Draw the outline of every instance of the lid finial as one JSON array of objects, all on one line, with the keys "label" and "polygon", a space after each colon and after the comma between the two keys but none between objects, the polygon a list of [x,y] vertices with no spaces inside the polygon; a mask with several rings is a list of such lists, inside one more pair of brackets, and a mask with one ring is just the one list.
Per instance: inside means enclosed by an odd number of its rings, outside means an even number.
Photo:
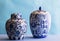
[{"label": "lid finial", "polygon": [[39,8],[40,12],[41,10],[41,5]]}]

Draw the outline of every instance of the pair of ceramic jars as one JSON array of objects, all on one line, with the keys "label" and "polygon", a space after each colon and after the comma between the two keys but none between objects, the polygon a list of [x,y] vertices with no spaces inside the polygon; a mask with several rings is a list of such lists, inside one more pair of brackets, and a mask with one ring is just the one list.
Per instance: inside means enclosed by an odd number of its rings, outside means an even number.
[{"label": "pair of ceramic jars", "polygon": [[[30,16],[30,27],[32,34],[34,38],[42,38],[46,37],[50,29],[51,23],[51,17],[49,13],[40,9],[42,8],[40,6],[39,10],[33,11]],[[6,29],[9,39],[18,40],[19,39],[23,39],[24,38],[24,34],[25,34],[27,29],[27,25],[26,21],[22,18],[22,15],[18,14],[11,14],[11,18],[6,22]]]}]

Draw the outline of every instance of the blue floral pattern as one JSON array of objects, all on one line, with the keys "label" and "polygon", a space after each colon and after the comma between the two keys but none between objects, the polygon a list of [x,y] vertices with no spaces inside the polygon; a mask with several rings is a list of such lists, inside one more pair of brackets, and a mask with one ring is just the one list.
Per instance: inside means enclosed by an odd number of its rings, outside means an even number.
[{"label": "blue floral pattern", "polygon": [[43,38],[47,36],[49,26],[48,22],[47,15],[39,14],[31,14],[30,19],[30,25],[31,31],[34,37],[39,38]]},{"label": "blue floral pattern", "polygon": [[[27,24],[25,20],[21,18],[21,15],[18,14],[16,14],[16,16],[13,15],[12,17],[14,16],[14,19],[10,19],[6,22],[6,30],[9,37],[9,39],[18,40],[18,39],[23,39],[24,38],[24,35],[26,33]],[[17,18],[16,17],[17,17]],[[15,19],[16,18],[16,19]]]}]

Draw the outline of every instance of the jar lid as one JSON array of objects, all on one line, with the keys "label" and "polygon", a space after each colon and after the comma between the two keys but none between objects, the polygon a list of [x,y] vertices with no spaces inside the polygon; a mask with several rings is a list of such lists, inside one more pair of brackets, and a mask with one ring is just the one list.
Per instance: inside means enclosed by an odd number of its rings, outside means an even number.
[{"label": "jar lid", "polygon": [[31,13],[34,14],[47,14],[46,11],[42,10],[41,6],[40,8],[39,6],[39,10],[36,10]]},{"label": "jar lid", "polygon": [[18,19],[22,18],[22,15],[18,13],[16,13],[18,14],[14,13],[12,14],[11,15],[11,19]]}]

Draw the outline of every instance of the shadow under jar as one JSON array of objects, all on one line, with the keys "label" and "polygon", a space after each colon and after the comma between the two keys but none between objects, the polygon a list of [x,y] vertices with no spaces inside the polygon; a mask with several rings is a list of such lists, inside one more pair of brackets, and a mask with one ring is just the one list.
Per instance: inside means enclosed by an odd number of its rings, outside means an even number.
[{"label": "shadow under jar", "polygon": [[41,6],[39,9],[40,10],[33,11],[30,16],[30,27],[32,34],[34,38],[45,38],[47,36],[50,29],[51,23],[51,16],[47,11],[41,10]]},{"label": "shadow under jar", "polygon": [[6,25],[6,31],[9,38],[9,39],[14,40],[20,40],[24,38],[24,34],[26,33],[27,23],[26,22],[22,17],[22,15],[13,13],[12,15],[11,13],[11,18],[7,20]]}]

